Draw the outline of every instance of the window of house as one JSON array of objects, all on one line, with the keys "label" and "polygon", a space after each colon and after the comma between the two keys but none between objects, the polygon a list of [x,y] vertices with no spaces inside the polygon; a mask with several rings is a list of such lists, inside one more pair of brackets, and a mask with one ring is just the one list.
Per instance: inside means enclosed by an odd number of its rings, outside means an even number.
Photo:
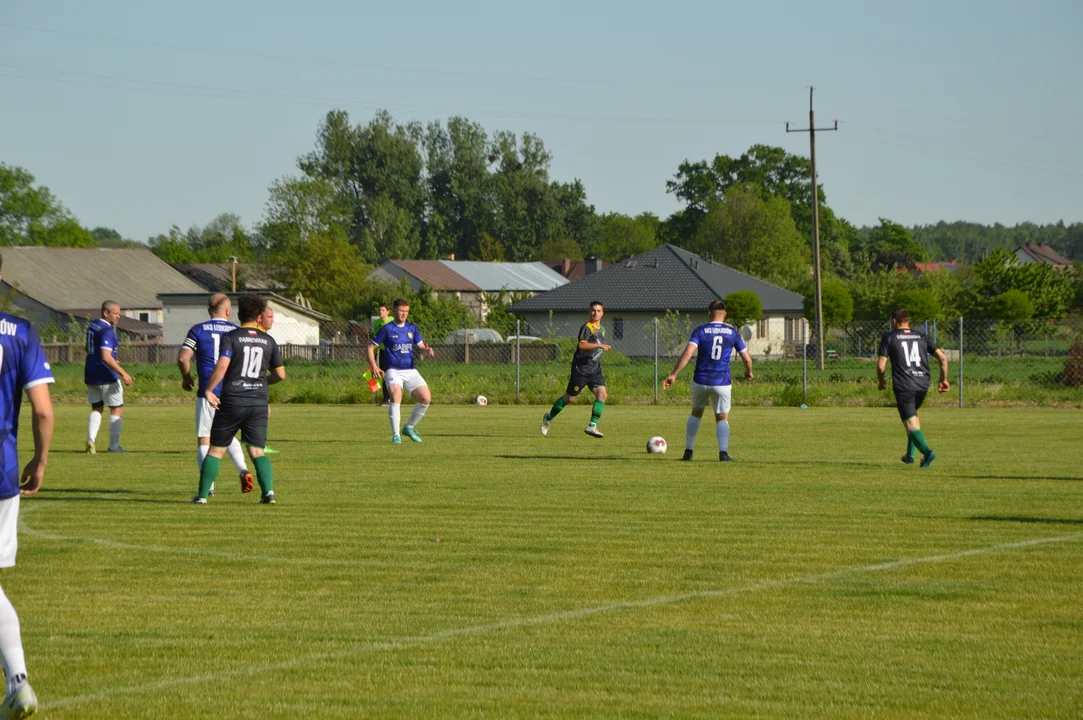
[{"label": "window of house", "polygon": [[150,312],[138,312],[138,321],[150,323]]},{"label": "window of house", "polygon": [[757,338],[762,339],[768,337],[768,319],[760,319],[757,324]]},{"label": "window of house", "polygon": [[619,340],[623,339],[624,329],[624,318],[618,318],[614,320],[614,338]]}]

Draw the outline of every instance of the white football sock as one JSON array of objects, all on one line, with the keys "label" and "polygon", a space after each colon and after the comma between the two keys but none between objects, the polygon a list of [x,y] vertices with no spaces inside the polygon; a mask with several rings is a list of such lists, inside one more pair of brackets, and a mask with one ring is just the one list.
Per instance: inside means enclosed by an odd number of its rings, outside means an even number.
[{"label": "white football sock", "polygon": [[701,421],[701,418],[691,415],[690,415],[686,423],[686,442],[685,446],[687,450],[694,450],[695,439],[699,429]]},{"label": "white football sock", "polygon": [[400,422],[400,403],[391,403],[389,406],[389,418],[393,434],[393,436],[397,436],[401,433],[399,432]]},{"label": "white football sock", "polygon": [[247,467],[245,463],[244,453],[241,444],[237,438],[235,437],[227,448],[227,452],[238,473],[247,473]]},{"label": "white football sock", "polygon": [[210,446],[199,444],[197,451],[197,465],[201,468],[204,460],[209,452]]},{"label": "white football sock", "polygon": [[88,442],[95,442],[102,420],[102,414],[97,411],[91,411],[89,416],[88,427]]},{"label": "white football sock", "polygon": [[408,420],[407,425],[411,427],[416,427],[425,414],[428,408],[428,405],[419,404],[414,405]]},{"label": "white football sock", "polygon": [[110,449],[115,450],[119,447],[122,425],[122,417],[110,415],[109,419]]},{"label": "white football sock", "polygon": [[730,433],[730,429],[728,421],[724,420],[716,422],[716,433],[719,450],[723,452],[728,452],[728,448]]},{"label": "white football sock", "polygon": [[26,669],[24,652],[21,640],[20,623],[14,607],[0,588],[0,663],[8,680],[8,693],[20,679],[25,679]]}]

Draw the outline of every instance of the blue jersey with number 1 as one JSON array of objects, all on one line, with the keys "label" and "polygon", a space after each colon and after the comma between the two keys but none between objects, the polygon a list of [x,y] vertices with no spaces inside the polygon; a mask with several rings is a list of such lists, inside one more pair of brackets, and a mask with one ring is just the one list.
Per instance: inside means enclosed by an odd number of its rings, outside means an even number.
[{"label": "blue jersey with number 1", "polygon": [[688,342],[697,346],[698,350],[693,381],[701,385],[718,386],[727,386],[732,384],[730,368],[731,357],[734,349],[741,353],[747,349],[736,327],[720,322],[712,322],[696,328]]},{"label": "blue jersey with number 1", "polygon": [[[221,341],[222,337],[236,328],[235,324],[223,319],[213,319],[193,326],[189,331],[183,345],[194,352],[198,380],[197,397],[202,397],[219,358]],[[215,395],[221,396],[221,382],[213,391]]]},{"label": "blue jersey with number 1", "polygon": [[88,326],[86,342],[86,356],[84,372],[84,382],[88,385],[106,385],[111,384],[119,379],[118,374],[102,361],[102,350],[109,350],[113,359],[116,360],[118,340],[111,324],[103,319],[96,319]]},{"label": "blue jersey with number 1", "polygon": [[37,385],[53,383],[54,379],[37,335],[29,321],[0,312],[0,439],[0,499],[7,499],[18,495],[21,470],[17,450],[17,438],[19,415],[23,392]]}]

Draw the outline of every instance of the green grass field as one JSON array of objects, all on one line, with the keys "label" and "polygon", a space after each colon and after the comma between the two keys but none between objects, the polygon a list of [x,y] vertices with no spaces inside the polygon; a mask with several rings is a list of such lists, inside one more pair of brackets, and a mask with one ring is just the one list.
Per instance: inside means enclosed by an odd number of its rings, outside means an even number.
[{"label": "green grass field", "polygon": [[[123,439],[129,456],[81,454],[86,408],[62,404],[45,490],[22,504],[19,565],[3,575],[4,588],[20,614],[30,673],[46,718],[658,717],[1079,717],[1083,712],[1083,419],[1076,409],[923,410],[924,428],[939,458],[928,471],[898,462],[906,442],[893,409],[737,408],[733,414],[732,465],[717,464],[713,428],[703,426],[696,463],[680,463],[686,410],[678,407],[616,406],[602,418],[603,441],[583,435],[588,409],[574,406],[558,417],[547,439],[536,431],[543,407],[433,406],[421,427],[425,443],[390,446],[385,412],[373,406],[275,405],[271,420],[278,505],[258,506],[258,493],[242,496],[227,462],[209,506],[189,505],[197,481],[191,405],[129,405]],[[669,455],[648,457],[643,445],[655,433],[669,439]]]}]

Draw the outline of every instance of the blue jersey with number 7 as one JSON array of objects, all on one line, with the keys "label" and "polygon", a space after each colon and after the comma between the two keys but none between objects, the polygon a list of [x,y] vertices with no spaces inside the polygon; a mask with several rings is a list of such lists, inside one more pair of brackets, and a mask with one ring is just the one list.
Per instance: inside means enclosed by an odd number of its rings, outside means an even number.
[{"label": "blue jersey with number 7", "polygon": [[712,322],[696,328],[689,339],[689,343],[697,346],[698,350],[693,381],[701,385],[716,386],[727,386],[732,384],[730,368],[731,359],[734,348],[738,353],[746,351],[745,343],[736,328],[721,322]]}]

